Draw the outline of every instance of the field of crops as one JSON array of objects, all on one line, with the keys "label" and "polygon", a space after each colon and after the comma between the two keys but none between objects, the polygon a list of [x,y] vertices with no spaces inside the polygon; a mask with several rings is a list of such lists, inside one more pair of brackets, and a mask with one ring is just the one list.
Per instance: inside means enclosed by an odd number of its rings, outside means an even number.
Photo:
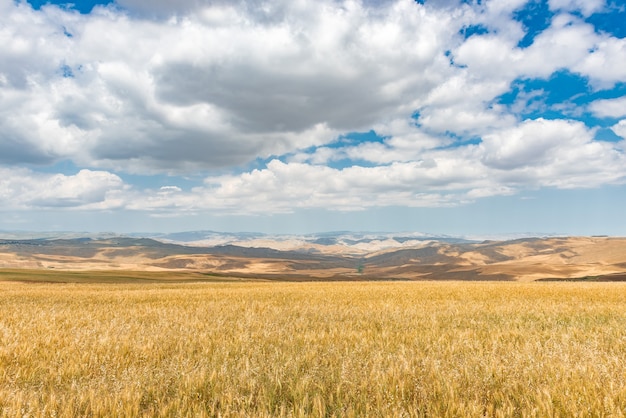
[{"label": "field of crops", "polygon": [[0,291],[0,417],[143,416],[517,416],[626,416],[626,283],[366,282],[362,283],[209,283],[89,284],[1,282]]}]

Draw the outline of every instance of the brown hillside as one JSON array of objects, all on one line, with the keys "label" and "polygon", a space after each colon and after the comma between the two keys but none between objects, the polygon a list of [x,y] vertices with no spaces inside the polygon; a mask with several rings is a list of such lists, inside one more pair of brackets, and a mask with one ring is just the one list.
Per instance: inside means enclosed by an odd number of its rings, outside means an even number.
[{"label": "brown hillside", "polygon": [[149,239],[124,238],[100,240],[83,239],[47,240],[0,240],[0,269],[53,269],[73,271],[101,270],[168,271],[190,271],[219,274],[224,276],[300,280],[352,280],[375,279],[444,280],[519,280],[592,278],[616,280],[626,274],[626,239],[599,237],[563,237],[565,238],[526,239],[507,241],[491,241],[473,244],[436,242],[412,248],[393,249],[366,254],[362,256],[348,255],[343,251],[336,254],[301,251],[280,251],[273,249],[230,246],[206,247],[195,247],[164,243]]}]

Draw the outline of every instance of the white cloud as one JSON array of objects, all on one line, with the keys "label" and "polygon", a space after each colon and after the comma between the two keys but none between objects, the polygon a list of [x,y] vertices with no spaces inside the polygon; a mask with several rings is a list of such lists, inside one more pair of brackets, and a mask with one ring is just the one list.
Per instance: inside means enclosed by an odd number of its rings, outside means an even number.
[{"label": "white cloud", "polygon": [[[49,5],[36,12],[25,3],[0,0],[0,164],[9,167],[50,165],[65,159],[84,169],[73,175],[41,174],[27,169],[1,168],[0,193],[5,207],[57,207],[146,210],[159,216],[196,211],[240,213],[287,212],[300,208],[357,209],[378,206],[450,206],[493,195],[507,195],[538,187],[590,187],[624,181],[626,163],[623,143],[594,142],[594,131],[577,122],[565,120],[523,120],[520,116],[529,106],[522,91],[516,104],[508,108],[495,103],[516,79],[549,78],[555,71],[568,70],[589,78],[596,90],[626,79],[626,41],[598,32],[573,11],[588,15],[603,6],[600,1],[550,0],[550,8],[558,13],[528,48],[517,47],[525,29],[511,17],[526,1],[494,0],[472,5],[451,1],[440,2],[323,0],[319,1],[210,0],[161,1],[118,0],[119,6],[99,7],[87,16]],[[178,174],[198,171],[207,178],[206,184],[187,191],[173,184],[146,190],[126,184],[113,172]],[[595,101],[588,108],[599,117],[623,117],[626,102],[621,98]],[[378,142],[352,143],[342,140],[348,132],[372,130],[383,138]],[[459,30],[471,24],[483,24],[490,32],[464,39]],[[258,159],[270,161],[265,167],[241,173],[241,168]],[[626,136],[624,121],[611,128],[617,135]]]},{"label": "white cloud", "polygon": [[[353,210],[371,207],[400,205],[414,207],[455,205],[491,195],[510,195],[521,189],[541,187],[576,188],[623,182],[626,177],[626,157],[614,144],[594,142],[592,133],[579,123],[537,120],[487,138],[483,144],[425,152],[421,161],[396,162],[389,165],[370,167],[351,167],[336,169],[325,166],[292,162],[287,164],[274,159],[266,168],[242,174],[207,179],[208,188],[195,190],[204,207],[220,207],[240,213],[275,212],[288,212],[300,208],[324,208],[338,210]],[[508,139],[511,143],[502,149],[497,146]]]},{"label": "white cloud", "polygon": [[[510,90],[511,83],[517,79],[548,78],[556,71],[569,68],[583,73],[582,66],[590,52],[602,39],[594,31],[593,26],[572,15],[561,14],[554,17],[550,26],[536,37],[532,45],[526,48],[516,46],[522,35],[516,37],[493,32],[479,36],[472,36],[451,52],[455,64],[463,67],[448,76],[446,80],[432,90],[420,109],[420,121],[426,129],[436,132],[452,132],[467,136],[480,136],[509,127],[514,127],[518,122],[511,110],[521,112],[529,105],[521,102],[507,110],[494,103],[494,99]],[[510,17],[495,13],[496,19],[510,22]],[[593,76],[587,70],[583,75]]]},{"label": "white cloud", "polygon": [[484,151],[483,160],[487,166],[505,170],[528,166],[547,166],[556,159],[563,150],[577,147],[592,140],[592,136],[582,123],[557,120],[550,121],[541,119],[522,122],[519,126],[492,134],[484,136],[481,147]]},{"label": "white cloud", "polygon": [[402,119],[397,119],[387,123],[374,126],[373,132],[380,138],[380,142],[363,142],[341,146],[337,145],[330,147],[320,147],[309,153],[303,152],[296,154],[289,159],[290,162],[307,162],[318,165],[341,160],[363,161],[372,163],[383,164],[395,162],[419,161],[426,150],[451,145],[453,141],[450,137],[440,137],[427,134],[416,125],[414,120]]},{"label": "white cloud", "polygon": [[572,15],[566,14],[561,14],[554,17],[550,27],[536,37],[532,45],[528,48],[524,57],[524,63],[521,69],[522,74],[526,73],[539,77],[547,77],[554,71],[575,66],[585,58],[598,40],[598,36],[594,32],[593,26]]},{"label": "white cloud", "polygon": [[482,151],[481,157],[485,165],[493,169],[491,174],[498,183],[507,185],[527,188],[534,187],[583,188],[596,187],[605,184],[623,183],[626,178],[626,157],[620,144],[593,141],[595,131],[587,128],[581,122],[539,119],[524,122],[517,127],[486,137],[480,147]]},{"label": "white cloud", "polygon": [[[425,95],[444,79],[449,67],[443,52],[457,30],[457,24],[446,14],[409,1],[387,2],[371,8],[354,1],[337,2],[329,0],[320,2],[248,3],[211,2],[157,3],[157,10],[180,13],[175,19],[149,20],[108,7],[84,16],[49,6],[35,12],[24,4],[15,5],[1,18],[0,71],[4,95],[13,94],[13,103],[5,108],[5,129],[13,139],[3,147],[15,162],[46,162],[69,158],[87,166],[146,172],[162,171],[171,172],[226,167],[330,142],[341,132],[368,129],[371,125],[411,114]],[[48,137],[65,138],[63,147],[56,142],[47,148],[41,145]],[[12,148],[32,148],[34,155],[22,155]],[[131,9],[142,6],[142,2],[127,2]],[[35,127],[23,133],[20,126]],[[72,77],[63,78],[63,72],[71,73]],[[192,7],[195,13],[184,13]]]},{"label": "white cloud", "polygon": [[[51,208],[64,206],[79,209],[121,209],[150,212],[157,216],[183,216],[190,213],[206,212],[236,214],[273,213],[288,213],[299,209],[314,208],[347,211],[386,206],[429,207],[454,206],[489,196],[514,194],[522,190],[546,187],[569,188],[594,187],[604,184],[623,183],[626,178],[626,160],[623,144],[593,141],[593,132],[578,122],[539,119],[526,122],[517,127],[504,129],[484,138],[482,143],[440,148],[411,148],[401,141],[381,144],[380,156],[374,152],[366,153],[362,145],[348,146],[342,151],[346,154],[362,152],[363,158],[378,161],[385,160],[386,164],[372,167],[353,166],[339,169],[313,163],[271,161],[264,168],[238,174],[208,177],[204,185],[188,190],[169,184],[156,189],[139,190],[123,183],[119,177],[111,173],[83,170],[73,176],[40,174],[25,169],[3,170],[0,193],[5,208]],[[419,154],[419,159],[401,158],[402,152]],[[398,131],[411,129],[395,126]]]},{"label": "white cloud", "polygon": [[181,192],[182,190],[180,187],[176,186],[163,186],[159,189],[159,193],[162,193],[167,194]]},{"label": "white cloud", "polygon": [[612,117],[617,118],[626,116],[626,96],[623,97],[612,99],[597,100],[591,103],[589,107],[591,111],[595,114],[600,117]]},{"label": "white cloud", "polygon": [[618,39],[605,35],[601,40],[597,41],[592,49],[577,65],[573,66],[573,70],[589,76],[597,88],[611,88],[615,83],[624,81],[626,78],[626,67],[623,62],[626,62],[626,39]]},{"label": "white cloud", "polygon": [[2,208],[54,208],[59,207],[85,209],[105,209],[120,208],[125,202],[120,197],[128,188],[118,176],[107,172],[86,170],[80,170],[76,175],[50,174],[36,173],[27,169],[0,169],[0,196],[3,203]]},{"label": "white cloud", "polygon": [[[65,158],[89,166],[145,172],[163,171],[170,172],[233,166],[330,142],[340,134],[407,117],[420,108],[424,127],[435,132],[451,131],[475,136],[515,122],[488,103],[507,90],[511,81],[520,76],[546,76],[561,66],[578,65],[581,72],[599,74],[591,59],[583,60],[597,38],[591,26],[563,14],[524,51],[515,46],[524,32],[509,16],[523,2],[491,1],[482,6],[439,9],[409,1],[383,2],[375,6],[354,1],[292,2],[157,2],[149,7],[167,15],[178,14],[175,19],[151,20],[132,13],[146,6],[141,2],[129,0],[119,4],[132,10],[129,15],[112,7],[98,9],[86,17],[50,6],[35,12],[25,4],[6,6],[0,45],[0,72],[3,80],[4,128],[12,139],[3,148],[5,157],[24,162],[47,162]],[[473,37],[462,43],[458,30],[473,19],[484,20],[489,26],[499,28],[499,33]],[[595,57],[620,48],[619,42],[609,40],[599,44]],[[466,69],[451,67],[444,53],[448,48]],[[613,72],[612,78],[621,76],[619,65],[609,65]],[[62,78],[62,71],[71,71],[74,77]],[[65,138],[44,144],[51,138]]]},{"label": "white cloud", "polygon": [[567,11],[580,11],[584,16],[588,16],[594,13],[599,12],[603,10],[605,6],[605,0],[549,0],[548,2],[550,10],[556,11],[560,10]]},{"label": "white cloud", "polygon": [[333,168],[315,163],[270,161],[266,167],[237,175],[230,175],[206,178],[206,186],[187,192],[134,199],[134,209],[168,210],[176,207],[174,202],[185,208],[242,214],[291,212],[303,208],[322,208],[344,211],[387,206],[430,207],[458,205],[489,196],[514,194],[522,190],[546,187],[567,188],[587,188],[607,184],[623,183],[626,179],[626,158],[622,144],[593,141],[594,132],[579,122],[539,119],[525,122],[516,127],[503,129],[485,138],[482,143],[420,150],[421,159],[403,159],[399,157],[402,150],[389,143],[371,143],[371,153],[364,152],[367,145],[348,146],[341,150],[345,155],[362,151],[363,158],[379,162],[386,159],[389,164],[370,167],[355,166],[342,168]]},{"label": "white cloud", "polygon": [[485,75],[480,70],[476,71],[481,74],[481,78],[470,72],[475,70],[463,69],[458,75],[451,77],[431,92],[424,102],[424,106],[420,110],[420,117],[419,121],[426,129],[436,132],[453,132],[458,134],[479,136],[494,129],[515,124],[515,118],[507,114],[496,105],[489,104],[494,98],[508,91],[510,80],[505,77],[498,77],[491,74],[489,69]]},{"label": "white cloud", "polygon": [[530,78],[537,77],[547,77],[557,70],[578,65],[586,58],[598,39],[592,26],[571,15],[562,14],[554,17],[549,28],[536,36],[532,45],[524,49],[517,47],[518,39],[510,39],[493,34],[471,37],[457,49],[454,55],[458,64],[467,65],[470,72],[481,79],[510,81],[521,76]]},{"label": "white cloud", "polygon": [[505,79],[514,79],[519,72],[524,59],[523,52],[515,47],[516,42],[512,40],[500,38],[494,35],[486,35],[484,36],[475,36],[471,37],[458,48],[454,55],[455,61],[458,64],[468,66],[470,71],[486,78]]},{"label": "white cloud", "polygon": [[257,170],[237,176],[207,179],[207,184],[211,186],[210,191],[205,196],[216,204],[228,205],[232,201],[232,210],[245,213],[264,212],[270,210],[274,212],[289,212],[298,208],[324,208],[338,210],[357,210],[368,207],[401,205],[416,206],[436,206],[450,204],[455,201],[444,193],[433,192],[426,183],[441,183],[446,175],[445,171],[437,172],[416,162],[406,163],[395,163],[391,165],[367,168],[355,166],[340,170],[327,167],[297,163],[283,163],[274,159],[264,170]]},{"label": "white cloud", "polygon": [[[612,127],[611,128],[615,134],[625,139],[626,139],[626,119],[620,121]],[[622,143],[622,149],[626,152],[626,148]],[[623,143],[624,141],[621,142]]]}]

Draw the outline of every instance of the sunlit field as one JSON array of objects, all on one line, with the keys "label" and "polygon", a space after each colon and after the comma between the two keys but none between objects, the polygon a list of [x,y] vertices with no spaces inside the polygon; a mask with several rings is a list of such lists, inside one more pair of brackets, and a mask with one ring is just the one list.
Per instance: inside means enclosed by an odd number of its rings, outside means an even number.
[{"label": "sunlit field", "polygon": [[8,417],[145,416],[444,416],[626,416],[626,283],[492,283],[466,282],[268,283],[76,284],[2,282],[0,288],[0,415]]}]

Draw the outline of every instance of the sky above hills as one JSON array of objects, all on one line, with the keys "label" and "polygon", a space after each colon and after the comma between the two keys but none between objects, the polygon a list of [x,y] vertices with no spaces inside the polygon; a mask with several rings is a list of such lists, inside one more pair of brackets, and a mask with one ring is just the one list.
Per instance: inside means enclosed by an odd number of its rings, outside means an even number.
[{"label": "sky above hills", "polygon": [[419,231],[463,235],[519,232],[626,235],[626,24],[626,3],[622,0],[360,0],[236,0],[17,1],[0,0],[0,230],[172,231],[202,229],[294,233],[334,230]]}]

